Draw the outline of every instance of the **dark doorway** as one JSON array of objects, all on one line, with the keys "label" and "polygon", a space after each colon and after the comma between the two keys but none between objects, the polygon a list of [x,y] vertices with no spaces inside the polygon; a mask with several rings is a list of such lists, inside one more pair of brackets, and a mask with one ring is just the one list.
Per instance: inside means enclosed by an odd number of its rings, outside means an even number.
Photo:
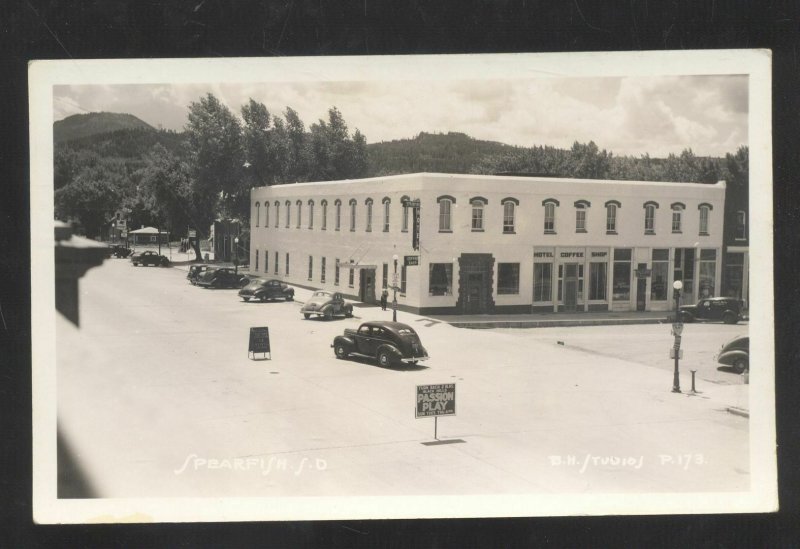
[{"label": "dark doorway", "polygon": [[646,292],[647,278],[639,274],[647,271],[647,263],[639,263],[637,266],[637,279],[636,310],[639,311],[645,311],[646,305]]},{"label": "dark doorway", "polygon": [[491,254],[462,254],[459,260],[459,296],[456,308],[463,314],[481,314],[492,313],[494,309],[494,302],[492,296],[494,259]]},{"label": "dark doorway", "polygon": [[365,303],[374,304],[376,300],[375,297],[375,269],[360,269],[359,286],[359,299]]},{"label": "dark doorway", "polygon": [[578,265],[573,263],[564,265],[564,310],[574,312],[577,308],[578,282]]}]

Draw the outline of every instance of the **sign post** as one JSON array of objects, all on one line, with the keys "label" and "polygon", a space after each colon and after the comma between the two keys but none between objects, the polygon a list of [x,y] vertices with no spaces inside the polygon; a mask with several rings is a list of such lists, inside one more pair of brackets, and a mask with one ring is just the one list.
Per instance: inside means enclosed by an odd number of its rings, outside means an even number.
[{"label": "sign post", "polygon": [[256,360],[255,354],[260,354],[264,355],[261,359],[267,359],[271,360],[270,342],[269,335],[269,331],[268,327],[251,327],[249,335],[248,358]]},{"label": "sign post", "polygon": [[456,388],[455,383],[448,384],[426,385],[416,385],[416,400],[415,417],[418,418],[434,417],[435,423],[434,437],[435,441],[422,444],[429,445],[438,443],[463,442],[463,440],[459,439],[444,441],[439,441],[438,436],[438,416],[443,415],[456,415],[456,400],[455,402]]}]

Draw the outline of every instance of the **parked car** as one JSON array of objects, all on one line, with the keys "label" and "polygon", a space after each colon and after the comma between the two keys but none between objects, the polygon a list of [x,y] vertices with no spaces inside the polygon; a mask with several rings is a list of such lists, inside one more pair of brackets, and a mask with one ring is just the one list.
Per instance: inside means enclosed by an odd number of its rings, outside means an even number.
[{"label": "parked car", "polygon": [[149,250],[131,255],[131,261],[134,266],[140,265],[164,266],[168,266],[170,262],[168,258],[153,251]]},{"label": "parked car", "polygon": [[245,301],[252,299],[259,300],[263,302],[268,300],[281,299],[291,302],[294,298],[294,289],[278,280],[257,278],[249,281],[237,294]]},{"label": "parked car", "polygon": [[205,264],[200,264],[196,265],[192,265],[189,267],[189,271],[186,278],[193,285],[197,283],[197,279],[210,269],[214,268],[213,266]]},{"label": "parked car", "polygon": [[343,335],[336,336],[332,344],[336,357],[340,359],[345,359],[351,356],[359,356],[377,360],[380,365],[385,367],[403,363],[415,364],[419,361],[429,359],[428,355],[415,331],[408,325],[401,323],[385,321],[364,322],[357,330],[351,329],[345,329]]},{"label": "parked car", "polygon": [[237,273],[233,268],[222,267],[208,269],[197,278],[196,285],[207,288],[240,288],[247,284],[248,279],[245,275]]},{"label": "parked car", "polygon": [[738,299],[721,297],[700,299],[695,305],[680,306],[681,320],[685,322],[702,321],[722,321],[728,324],[734,324],[743,319],[744,302]]},{"label": "parked car", "polygon": [[340,292],[333,292],[322,290],[317,290],[312,296],[301,308],[301,312],[307,320],[311,315],[322,316],[327,320],[331,319],[334,315],[342,315],[349,318],[353,316],[353,308],[352,304],[346,302]]},{"label": "parked car", "polygon": [[129,256],[133,253],[131,249],[123,245],[115,244],[109,246],[109,257],[113,256],[117,258],[125,258]]},{"label": "parked car", "polygon": [[749,336],[738,336],[721,347],[720,351],[716,358],[718,363],[732,367],[736,373],[743,373],[749,370]]}]

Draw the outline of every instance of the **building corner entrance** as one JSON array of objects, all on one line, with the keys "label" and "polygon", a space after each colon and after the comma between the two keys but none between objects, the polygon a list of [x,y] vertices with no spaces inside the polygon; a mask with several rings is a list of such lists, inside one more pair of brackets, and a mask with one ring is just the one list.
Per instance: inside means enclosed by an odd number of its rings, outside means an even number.
[{"label": "building corner entrance", "polygon": [[375,278],[376,272],[375,268],[361,268],[359,271],[359,300],[364,303],[373,304],[376,302],[375,293]]}]

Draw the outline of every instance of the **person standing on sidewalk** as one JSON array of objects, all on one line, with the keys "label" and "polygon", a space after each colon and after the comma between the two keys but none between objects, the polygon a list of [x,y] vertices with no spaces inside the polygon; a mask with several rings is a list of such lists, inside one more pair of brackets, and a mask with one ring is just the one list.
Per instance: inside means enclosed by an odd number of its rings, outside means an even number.
[{"label": "person standing on sidewalk", "polygon": [[387,306],[388,292],[386,288],[384,288],[381,294],[380,301],[382,310],[385,311],[387,310]]}]

